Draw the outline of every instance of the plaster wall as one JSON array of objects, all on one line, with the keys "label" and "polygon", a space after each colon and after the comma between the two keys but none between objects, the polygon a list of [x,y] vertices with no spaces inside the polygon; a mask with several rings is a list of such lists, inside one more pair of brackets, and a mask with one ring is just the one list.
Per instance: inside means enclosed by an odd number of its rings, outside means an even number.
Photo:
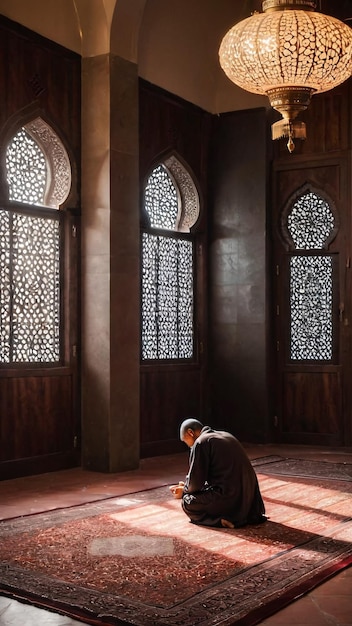
[{"label": "plaster wall", "polygon": [[164,0],[146,1],[139,37],[138,60],[139,73],[141,77],[179,96],[211,113],[218,113],[231,110],[265,106],[266,98],[248,93],[237,87],[226,77],[219,64],[218,51],[223,36],[238,18],[239,6],[231,0],[191,0],[180,0],[167,7]]}]

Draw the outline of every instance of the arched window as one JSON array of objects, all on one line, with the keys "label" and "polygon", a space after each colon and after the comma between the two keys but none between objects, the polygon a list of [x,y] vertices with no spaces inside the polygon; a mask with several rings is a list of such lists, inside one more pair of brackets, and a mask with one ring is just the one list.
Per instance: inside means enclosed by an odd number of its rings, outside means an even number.
[{"label": "arched window", "polygon": [[307,187],[292,200],[284,214],[283,233],[291,249],[289,260],[289,289],[290,335],[289,358],[293,361],[332,361],[334,353],[334,314],[334,285],[335,277],[334,256],[327,252],[328,245],[337,233],[337,217],[328,201],[317,192]]},{"label": "arched window", "polygon": [[142,339],[141,343],[142,360],[159,360],[192,359],[194,355],[194,266],[195,262],[194,239],[190,230],[199,217],[199,197],[191,176],[174,155],[156,166],[148,177],[144,191],[144,222],[142,230]]},{"label": "arched window", "polygon": [[71,168],[65,148],[56,134],[40,117],[18,129],[6,146],[6,177],[9,201],[0,211],[0,244],[1,256],[0,279],[0,363],[9,365],[20,364],[56,364],[61,361],[63,353],[62,259],[63,235],[59,207],[67,199],[71,185]]}]

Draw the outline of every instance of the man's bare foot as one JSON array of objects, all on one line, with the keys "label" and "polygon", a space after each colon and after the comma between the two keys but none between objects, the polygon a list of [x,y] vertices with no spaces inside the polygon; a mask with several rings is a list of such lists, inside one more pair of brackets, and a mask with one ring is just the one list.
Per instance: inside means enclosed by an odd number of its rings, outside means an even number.
[{"label": "man's bare foot", "polygon": [[221,526],[224,528],[233,529],[235,528],[234,524],[230,521],[225,519],[221,519]]},{"label": "man's bare foot", "polygon": [[176,499],[182,499],[182,497],[184,492],[184,488],[183,484],[180,483],[176,485],[169,486],[169,488],[171,492]]}]

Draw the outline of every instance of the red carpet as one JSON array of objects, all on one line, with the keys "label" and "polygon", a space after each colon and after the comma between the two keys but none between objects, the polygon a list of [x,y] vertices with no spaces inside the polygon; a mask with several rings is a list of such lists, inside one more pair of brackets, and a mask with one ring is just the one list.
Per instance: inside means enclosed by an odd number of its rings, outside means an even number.
[{"label": "red carpet", "polygon": [[[269,615],[340,569],[352,563],[352,531],[351,508],[352,481],[349,476],[350,466],[333,464],[329,470],[336,478],[325,479],[327,468],[323,462],[312,466],[307,462],[275,459],[254,463],[270,520],[266,524],[233,530],[203,528],[190,524],[180,508],[180,502],[171,498],[166,487],[106,500],[101,502],[5,521],[0,524],[0,594],[29,600],[39,606],[49,607],[92,624],[127,624],[137,626],[214,626],[251,625]],[[313,474],[316,478],[304,477]]]}]

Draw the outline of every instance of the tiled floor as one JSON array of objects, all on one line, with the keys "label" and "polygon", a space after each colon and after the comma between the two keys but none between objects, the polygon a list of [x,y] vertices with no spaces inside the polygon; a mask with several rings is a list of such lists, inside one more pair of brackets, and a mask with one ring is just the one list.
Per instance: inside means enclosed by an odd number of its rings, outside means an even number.
[{"label": "tiled floor", "polygon": [[[83,471],[79,468],[47,474],[0,482],[0,520],[34,513],[45,510],[65,507],[172,483],[183,477],[187,467],[187,453],[150,459],[142,460],[139,469],[134,471],[111,475]],[[348,568],[324,583],[311,592],[269,618],[261,622],[261,626],[352,626],[352,568]],[[66,617],[36,608],[4,597],[0,597],[0,626],[78,626],[79,623]],[[294,446],[246,446],[248,454],[252,459],[277,453],[282,456],[325,460],[352,463],[352,449],[339,449],[313,448]]]}]

